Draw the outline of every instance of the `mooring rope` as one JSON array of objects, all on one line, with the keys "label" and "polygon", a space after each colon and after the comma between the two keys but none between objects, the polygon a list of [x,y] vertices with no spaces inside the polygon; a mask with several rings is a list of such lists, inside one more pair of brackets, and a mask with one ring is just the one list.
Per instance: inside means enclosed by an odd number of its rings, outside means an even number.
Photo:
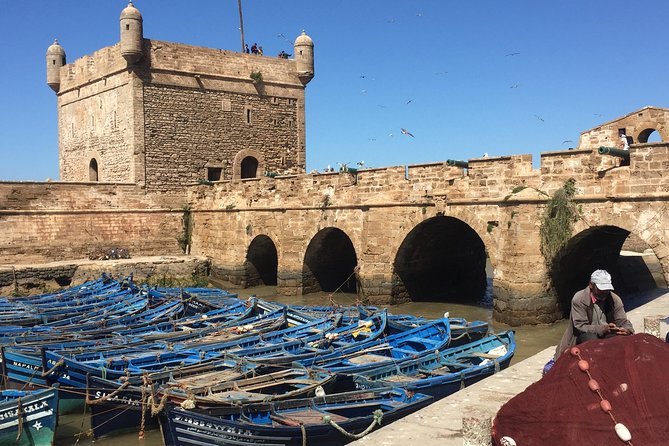
[{"label": "mooring rope", "polygon": [[129,386],[130,382],[125,380],[116,390],[109,394],[97,399],[91,400],[89,396],[89,389],[90,388],[86,387],[86,393],[85,400],[86,404],[93,405],[101,403],[113,398],[124,389]]},{"label": "mooring rope", "polygon": [[302,435],[302,446],[307,446],[307,438],[306,429],[303,423],[300,423],[300,427]]},{"label": "mooring rope", "polygon": [[65,364],[65,359],[61,357],[54,365],[54,366],[49,369],[48,371],[42,372],[42,377],[45,377],[49,375],[55,371],[58,368],[64,364]]},{"label": "mooring rope", "polygon": [[358,434],[355,434],[348,432],[336,423],[330,416],[326,415],[323,418],[323,422],[332,426],[341,433],[346,436],[353,439],[359,439],[363,437],[373,430],[373,429],[377,424],[380,426],[383,417],[383,413],[379,408],[373,412],[373,419],[371,423],[365,430]]},{"label": "mooring rope", "polygon": [[20,439],[23,431],[23,415],[21,398],[20,396],[17,400],[17,421],[18,426],[17,428],[18,430],[16,440],[17,443]]}]

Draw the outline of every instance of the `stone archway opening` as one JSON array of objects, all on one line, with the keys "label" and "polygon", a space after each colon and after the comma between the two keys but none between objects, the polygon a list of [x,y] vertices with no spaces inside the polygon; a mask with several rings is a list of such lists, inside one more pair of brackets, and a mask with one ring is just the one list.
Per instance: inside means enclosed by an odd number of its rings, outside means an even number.
[{"label": "stone archway opening", "polygon": [[648,128],[641,131],[637,139],[639,143],[646,143],[661,142],[662,138],[660,134],[657,130],[652,128]]},{"label": "stone archway opening", "polygon": [[249,246],[244,266],[245,270],[245,281],[247,287],[264,285],[267,286],[277,286],[278,259],[277,250],[275,245],[271,238],[265,235],[259,235],[254,238]]},{"label": "stone archway opening", "polygon": [[486,263],[487,257],[484,243],[475,231],[463,221],[452,217],[439,216],[428,219],[416,226],[406,237],[400,246],[395,259],[391,294],[394,301],[426,301],[480,303],[485,297],[487,286]]},{"label": "stone archway opening", "polygon": [[98,171],[98,164],[96,159],[92,158],[89,163],[89,181],[97,182],[99,178]]},{"label": "stone archway opening", "polygon": [[558,255],[551,268],[550,275],[564,317],[568,319],[572,298],[575,293],[587,286],[592,272],[597,269],[605,269],[612,275],[614,287],[625,301],[625,295],[667,286],[664,277],[660,263],[650,247],[637,236],[624,229],[614,226],[600,226],[589,228],[573,237]]},{"label": "stone archway opening", "polygon": [[251,178],[257,178],[257,173],[259,162],[255,157],[251,156],[246,156],[242,161],[240,167],[240,176],[242,179]]},{"label": "stone archway opening", "polygon": [[356,282],[354,272],[357,262],[357,258],[353,244],[347,234],[337,228],[324,228],[313,237],[308,246],[305,255],[303,269],[303,294],[307,294],[320,291],[330,292],[339,291],[350,293],[356,293]]}]

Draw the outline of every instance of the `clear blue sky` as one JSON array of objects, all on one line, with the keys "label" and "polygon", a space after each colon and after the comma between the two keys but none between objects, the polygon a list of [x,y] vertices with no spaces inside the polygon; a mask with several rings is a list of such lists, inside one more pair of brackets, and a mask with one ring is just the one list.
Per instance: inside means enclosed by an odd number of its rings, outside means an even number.
[{"label": "clear blue sky", "polygon": [[[315,76],[306,90],[307,170],[322,169],[328,164],[365,162],[366,166],[377,167],[480,157],[486,151],[490,156],[531,153],[537,165],[540,152],[561,150],[577,143],[580,132],[648,105],[669,107],[669,40],[666,32],[669,4],[668,0],[506,0],[342,0],[338,1],[244,0],[245,40],[263,45],[266,56],[293,49],[280,34],[292,41],[304,29],[315,40]],[[41,180],[58,178],[57,99],[45,82],[45,51],[57,37],[71,61],[119,40],[119,15],[127,1],[1,0],[0,37],[3,65],[0,71],[0,180]],[[137,0],[135,4],[144,16],[144,37],[237,51],[240,45],[237,0],[201,0],[197,1]],[[400,128],[407,128],[416,138],[400,134]]]}]

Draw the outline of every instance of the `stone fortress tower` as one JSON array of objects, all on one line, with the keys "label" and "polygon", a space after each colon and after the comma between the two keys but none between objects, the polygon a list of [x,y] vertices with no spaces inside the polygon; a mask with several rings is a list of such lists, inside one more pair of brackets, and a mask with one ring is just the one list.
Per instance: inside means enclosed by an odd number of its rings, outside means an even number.
[{"label": "stone fortress tower", "polygon": [[47,84],[57,93],[58,103],[60,180],[70,182],[98,181],[139,184],[152,191],[170,191],[205,180],[213,181],[256,177],[265,174],[296,174],[305,172],[306,162],[304,97],[306,84],[314,77],[313,40],[303,32],[294,43],[294,60],[283,59],[153,40],[143,38],[143,17],[131,1],[120,15],[120,42],[66,65],[65,50],[56,42],[47,49]]}]

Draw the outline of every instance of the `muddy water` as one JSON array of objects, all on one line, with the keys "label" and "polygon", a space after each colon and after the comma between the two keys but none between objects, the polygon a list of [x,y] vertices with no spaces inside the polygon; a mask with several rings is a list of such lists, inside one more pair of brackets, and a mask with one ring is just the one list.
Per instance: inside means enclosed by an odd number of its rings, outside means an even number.
[{"label": "muddy water", "polygon": [[[144,440],[139,440],[137,431],[98,440],[83,436],[77,442],[77,434],[88,430],[90,426],[88,418],[83,413],[62,416],[59,423],[56,446],[66,446],[88,444],[111,446],[159,446],[163,444],[159,430],[146,431]],[[407,303],[388,307],[389,311],[396,314],[406,313],[433,318],[443,317],[446,311],[453,317],[463,317],[469,320],[486,320],[495,332],[512,328],[492,321],[491,296],[489,292],[487,297],[477,304],[469,305],[448,303],[422,302]],[[516,333],[517,349],[512,363],[526,358],[558,342],[566,325],[566,320],[550,325],[513,327]],[[243,289],[221,286],[229,291],[237,293],[241,299],[253,295],[275,301],[300,305],[331,305],[331,300],[341,305],[355,304],[356,294],[337,293],[333,295],[323,292],[310,294],[306,296],[275,296],[275,287],[264,286]]]}]

